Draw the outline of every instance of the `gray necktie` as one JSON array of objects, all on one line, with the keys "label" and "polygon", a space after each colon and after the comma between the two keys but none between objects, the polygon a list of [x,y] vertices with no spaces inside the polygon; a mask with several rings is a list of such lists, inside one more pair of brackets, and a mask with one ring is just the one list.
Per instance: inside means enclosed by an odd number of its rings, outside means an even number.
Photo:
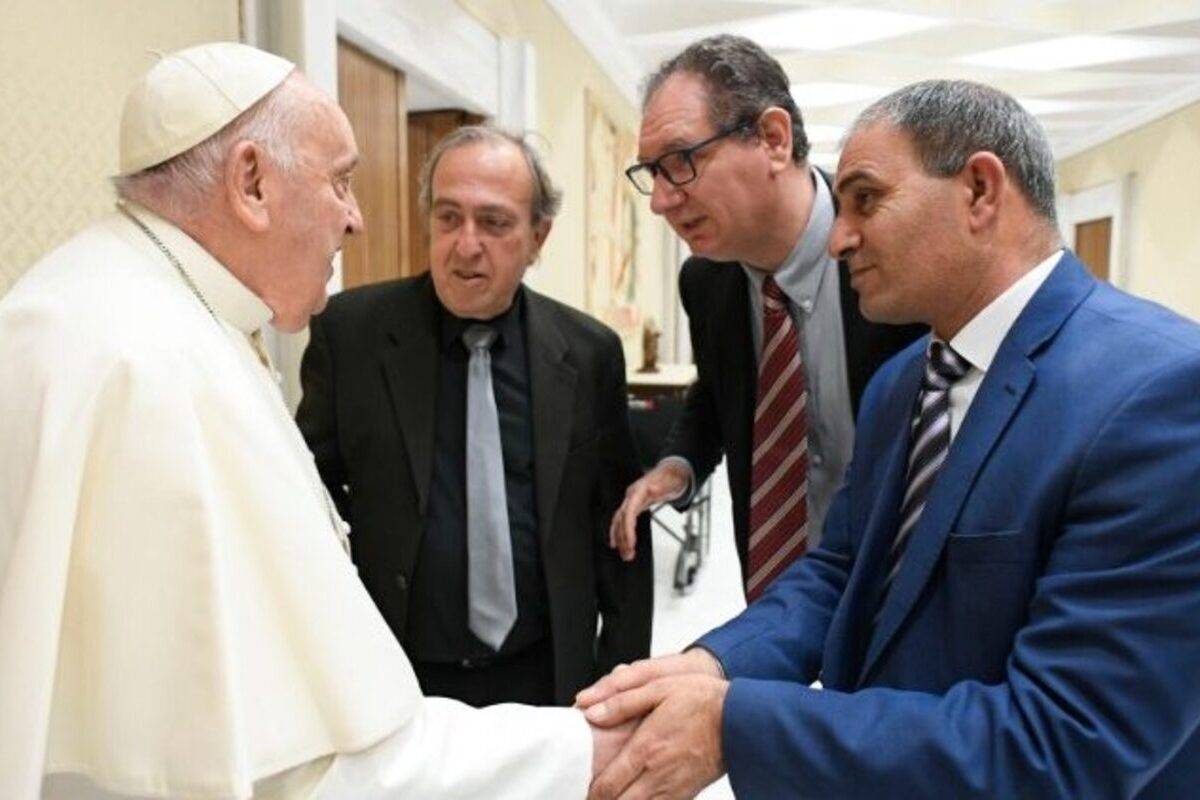
[{"label": "gray necktie", "polygon": [[469,628],[476,636],[495,650],[499,650],[517,618],[516,596],[502,448],[497,408],[493,391],[490,350],[497,333],[487,325],[471,325],[462,336],[470,354],[467,385],[467,438],[466,466]]}]

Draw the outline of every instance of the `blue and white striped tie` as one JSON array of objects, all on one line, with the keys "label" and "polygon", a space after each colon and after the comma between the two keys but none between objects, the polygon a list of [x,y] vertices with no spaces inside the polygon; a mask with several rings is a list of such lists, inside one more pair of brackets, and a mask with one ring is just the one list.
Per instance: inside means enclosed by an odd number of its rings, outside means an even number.
[{"label": "blue and white striped tie", "polygon": [[891,586],[899,570],[910,535],[922,513],[931,489],[947,456],[951,442],[949,399],[951,387],[971,369],[971,364],[945,343],[935,339],[929,346],[921,390],[912,420],[905,495],[901,504],[900,525],[891,547],[875,620],[876,624]]}]

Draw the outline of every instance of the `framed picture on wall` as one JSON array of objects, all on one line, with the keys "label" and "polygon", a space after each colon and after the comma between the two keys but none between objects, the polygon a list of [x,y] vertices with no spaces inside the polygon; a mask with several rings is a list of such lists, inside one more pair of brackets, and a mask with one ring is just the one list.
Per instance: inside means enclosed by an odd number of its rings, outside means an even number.
[{"label": "framed picture on wall", "polygon": [[585,214],[586,260],[585,302],[587,311],[613,328],[625,339],[640,335],[642,320],[637,294],[638,278],[637,250],[638,236],[635,192],[623,176],[623,169],[636,158],[636,144],[632,135],[620,131],[590,94],[585,95],[585,157],[586,203]]}]

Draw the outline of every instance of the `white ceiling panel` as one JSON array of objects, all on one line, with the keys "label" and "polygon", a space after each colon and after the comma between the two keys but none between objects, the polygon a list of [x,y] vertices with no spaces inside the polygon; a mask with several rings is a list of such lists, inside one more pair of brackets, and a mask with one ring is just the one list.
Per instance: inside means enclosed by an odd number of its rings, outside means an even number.
[{"label": "white ceiling panel", "polygon": [[1143,60],[1200,52],[1200,40],[1178,37],[1091,36],[1048,37],[1040,41],[991,50],[960,58],[963,63],[1005,69],[1051,71]]},{"label": "white ceiling panel", "polygon": [[619,85],[632,81],[628,65],[637,64],[643,77],[692,41],[717,33],[734,33],[751,37],[778,58],[788,75],[814,145],[813,160],[832,169],[842,133],[868,103],[905,84],[929,78],[960,78],[988,83],[1013,94],[1044,124],[1058,153],[1069,154],[1200,98],[1200,0],[1157,0],[1151,4],[1121,0],[856,0],[850,3],[797,0],[553,0],[558,13],[587,27],[603,17],[614,34],[607,60],[626,67],[612,72]]}]

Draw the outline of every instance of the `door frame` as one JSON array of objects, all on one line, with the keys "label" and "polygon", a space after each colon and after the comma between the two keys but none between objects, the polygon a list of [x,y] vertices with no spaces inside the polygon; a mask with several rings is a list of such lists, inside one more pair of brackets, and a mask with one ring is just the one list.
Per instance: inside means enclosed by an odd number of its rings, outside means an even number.
[{"label": "door frame", "polygon": [[1128,289],[1129,280],[1128,261],[1128,243],[1132,238],[1130,232],[1132,221],[1130,211],[1134,186],[1133,177],[1131,173],[1112,181],[1071,194],[1060,194],[1057,203],[1059,226],[1064,242],[1074,250],[1076,246],[1076,225],[1108,217],[1112,219],[1110,247],[1109,282],[1120,289]]}]

